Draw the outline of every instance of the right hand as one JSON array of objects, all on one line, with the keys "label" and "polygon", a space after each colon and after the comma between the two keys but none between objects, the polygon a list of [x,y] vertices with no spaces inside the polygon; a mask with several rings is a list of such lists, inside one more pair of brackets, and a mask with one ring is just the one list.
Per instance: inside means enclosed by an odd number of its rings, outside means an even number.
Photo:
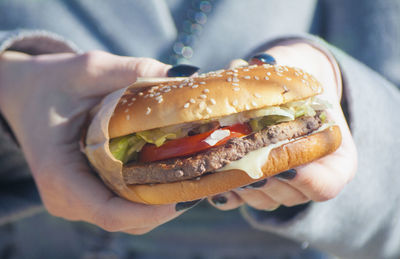
[{"label": "right hand", "polygon": [[79,148],[79,140],[83,124],[90,109],[100,101],[102,97],[111,92],[131,84],[139,77],[152,77],[165,76],[169,66],[152,59],[115,56],[108,53],[96,51],[83,54],[66,53],[32,56],[21,53],[5,52],[0,57],[0,109],[12,128],[22,148],[45,206],[51,214],[70,220],[81,220],[89,222],[109,231],[121,231],[134,234],[145,233],[183,213],[176,211],[175,205],[166,205],[152,206],[133,203],[116,196],[92,172]]}]

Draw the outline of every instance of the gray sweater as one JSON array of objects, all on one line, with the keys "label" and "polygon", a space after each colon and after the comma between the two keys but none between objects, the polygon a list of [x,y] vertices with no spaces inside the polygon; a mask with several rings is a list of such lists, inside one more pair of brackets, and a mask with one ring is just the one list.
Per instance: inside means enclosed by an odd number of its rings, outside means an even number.
[{"label": "gray sweater", "polygon": [[[286,220],[281,220],[278,213],[257,211],[247,208],[242,209],[243,216],[255,229],[277,234],[335,255],[347,258],[395,258],[400,256],[400,176],[400,159],[398,129],[400,125],[400,117],[397,113],[400,102],[400,49],[398,44],[400,40],[400,0],[364,0],[362,5],[357,1],[336,0],[332,1],[255,1],[212,1],[211,10],[195,17],[190,1],[174,0],[142,0],[136,1],[116,0],[112,2],[84,0],[45,1],[3,0],[0,4],[0,52],[6,49],[13,49],[33,54],[50,53],[66,51],[73,52],[100,49],[123,55],[152,57],[168,63],[182,57],[173,52],[184,41],[191,51],[185,61],[201,67],[204,71],[217,69],[225,66],[231,59],[244,57],[258,47],[276,38],[291,35],[299,35],[331,51],[339,62],[344,78],[344,87],[348,104],[347,110],[349,122],[359,153],[359,167],[356,177],[336,199],[321,203],[312,203],[305,209]],[[8,185],[20,184],[16,196],[13,188],[0,198],[2,223],[39,210],[39,199],[27,177],[27,170],[20,166],[22,161],[0,168],[0,180]],[[7,150],[0,154],[0,164],[5,154],[21,157],[20,151],[0,144],[0,150]],[[198,20],[198,30],[186,33],[187,16]],[[304,33],[318,34],[332,45],[311,36]],[[16,197],[19,202],[12,202]]]}]

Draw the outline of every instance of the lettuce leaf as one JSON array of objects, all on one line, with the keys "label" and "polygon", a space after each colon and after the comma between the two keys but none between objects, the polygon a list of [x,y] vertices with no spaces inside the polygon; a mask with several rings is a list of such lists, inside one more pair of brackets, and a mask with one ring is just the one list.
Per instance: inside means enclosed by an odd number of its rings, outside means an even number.
[{"label": "lettuce leaf", "polygon": [[142,148],[146,143],[147,142],[140,137],[135,134],[131,134],[131,135],[124,136],[112,139],[109,144],[110,151],[114,157],[115,159],[119,160],[124,163],[137,158],[137,154]]}]

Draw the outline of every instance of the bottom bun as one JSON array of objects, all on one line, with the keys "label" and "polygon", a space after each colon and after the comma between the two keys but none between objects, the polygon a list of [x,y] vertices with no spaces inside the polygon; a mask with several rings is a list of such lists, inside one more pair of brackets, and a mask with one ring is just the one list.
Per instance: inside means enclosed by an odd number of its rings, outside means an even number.
[{"label": "bottom bun", "polygon": [[158,184],[134,185],[128,185],[130,195],[126,192],[121,195],[127,199],[136,202],[148,204],[168,204],[186,201],[191,201],[231,190],[260,180],[272,176],[281,172],[313,161],[333,152],[340,146],[341,140],[341,134],[338,126],[332,126],[324,130],[307,136],[285,144],[271,150],[267,161],[262,168],[263,173],[263,177],[256,179],[251,178],[244,171],[236,169],[232,170],[221,171],[203,176],[199,179],[188,180],[177,182]]}]

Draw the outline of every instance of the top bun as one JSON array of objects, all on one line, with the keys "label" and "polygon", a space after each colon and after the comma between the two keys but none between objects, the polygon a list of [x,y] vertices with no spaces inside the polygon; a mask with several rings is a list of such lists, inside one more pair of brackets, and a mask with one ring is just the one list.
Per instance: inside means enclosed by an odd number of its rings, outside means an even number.
[{"label": "top bun", "polygon": [[161,83],[141,90],[133,89],[128,89],[119,102],[110,121],[109,128],[110,139],[140,131],[184,123],[219,117],[250,110],[271,106],[279,105],[293,101],[301,100],[322,93],[322,86],[314,77],[300,69],[283,66],[273,66],[264,64],[212,72],[189,78],[179,82],[175,81]]}]

